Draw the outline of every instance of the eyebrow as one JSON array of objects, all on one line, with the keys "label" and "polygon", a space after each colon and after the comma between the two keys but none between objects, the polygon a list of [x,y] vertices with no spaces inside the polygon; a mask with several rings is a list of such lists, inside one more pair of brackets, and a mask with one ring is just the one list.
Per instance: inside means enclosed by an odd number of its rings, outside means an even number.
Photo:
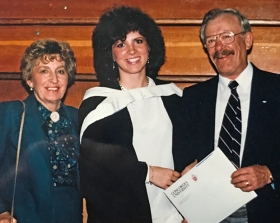
[{"label": "eyebrow", "polygon": [[[37,65],[38,68],[49,68],[49,66],[43,65]],[[59,65],[56,69],[64,68],[65,70],[66,67],[62,65],[60,67]]]},{"label": "eyebrow", "polygon": [[208,37],[214,36],[224,33],[230,32],[234,33],[230,30],[225,30],[221,32],[216,34],[206,36],[205,34],[205,38]]}]

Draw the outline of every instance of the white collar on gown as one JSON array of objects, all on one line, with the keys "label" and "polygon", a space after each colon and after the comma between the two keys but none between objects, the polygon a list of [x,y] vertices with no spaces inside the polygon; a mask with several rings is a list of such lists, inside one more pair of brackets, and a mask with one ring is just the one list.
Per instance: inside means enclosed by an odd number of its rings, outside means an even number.
[{"label": "white collar on gown", "polygon": [[80,136],[80,140],[81,140],[84,132],[88,126],[97,121],[113,114],[119,111],[124,108],[131,103],[137,101],[153,97],[170,96],[168,95],[176,94],[181,97],[182,95],[182,90],[173,83],[167,84],[137,88],[129,90],[124,91],[105,87],[96,87],[88,89],[85,94],[83,100],[85,100],[91,97],[97,96],[101,96],[106,97],[95,109],[88,113],[83,122],[81,128]]}]

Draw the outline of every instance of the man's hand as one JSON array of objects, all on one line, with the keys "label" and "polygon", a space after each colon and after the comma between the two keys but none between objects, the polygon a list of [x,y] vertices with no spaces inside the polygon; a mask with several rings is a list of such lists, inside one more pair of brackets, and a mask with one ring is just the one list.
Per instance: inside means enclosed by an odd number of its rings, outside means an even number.
[{"label": "man's hand", "polygon": [[231,182],[234,186],[241,189],[242,191],[247,192],[258,189],[263,187],[267,184],[271,183],[271,178],[270,180],[271,173],[267,166],[253,165],[255,166],[252,166],[241,168],[235,171],[231,176],[232,179]]}]

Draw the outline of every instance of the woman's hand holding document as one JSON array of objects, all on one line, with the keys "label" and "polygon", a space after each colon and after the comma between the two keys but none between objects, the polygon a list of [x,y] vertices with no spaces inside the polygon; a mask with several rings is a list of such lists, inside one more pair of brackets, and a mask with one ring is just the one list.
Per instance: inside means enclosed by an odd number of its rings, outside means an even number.
[{"label": "woman's hand holding document", "polygon": [[186,169],[185,174],[167,189],[165,191],[166,195],[189,223],[216,223],[221,221],[258,195],[253,191],[245,192],[240,189],[235,187],[231,182],[231,175],[236,169],[219,148],[217,148],[200,162],[190,169],[191,170]]}]

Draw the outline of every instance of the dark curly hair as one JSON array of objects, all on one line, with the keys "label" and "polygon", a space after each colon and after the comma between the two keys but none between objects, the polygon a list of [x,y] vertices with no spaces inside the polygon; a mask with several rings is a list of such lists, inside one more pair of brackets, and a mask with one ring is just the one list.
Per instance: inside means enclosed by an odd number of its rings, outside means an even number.
[{"label": "dark curly hair", "polygon": [[29,87],[26,83],[26,81],[31,79],[32,75],[33,69],[36,64],[37,59],[41,59],[43,61],[53,61],[54,59],[59,60],[65,61],[65,65],[66,71],[68,75],[68,88],[73,84],[75,80],[76,70],[76,59],[73,51],[68,42],[58,41],[54,39],[41,39],[43,40],[38,40],[34,42],[28,47],[26,49],[22,57],[20,66],[22,83],[28,91]]},{"label": "dark curly hair", "polygon": [[146,64],[146,75],[152,78],[156,77],[160,68],[164,64],[165,58],[165,48],[164,39],[161,31],[153,19],[138,8],[125,6],[114,6],[114,7],[106,10],[101,16],[98,23],[93,32],[92,41],[94,52],[94,67],[96,72],[97,78],[101,83],[105,84],[109,81],[116,81],[119,77],[119,73],[118,69],[113,69],[112,46],[117,40],[125,40],[127,34],[134,31],[138,31],[147,41],[149,48],[149,63]]}]

